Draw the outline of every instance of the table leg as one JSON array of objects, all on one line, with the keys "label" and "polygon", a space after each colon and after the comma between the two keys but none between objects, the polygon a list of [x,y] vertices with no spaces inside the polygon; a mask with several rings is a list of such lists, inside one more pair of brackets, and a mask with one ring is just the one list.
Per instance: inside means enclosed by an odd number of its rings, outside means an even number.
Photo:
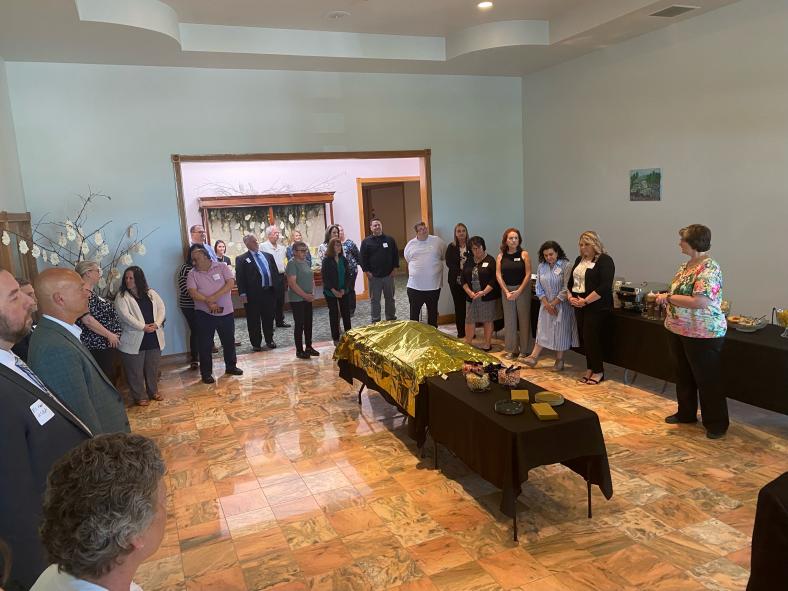
[{"label": "table leg", "polygon": [[438,443],[437,441],[433,439],[434,443],[434,469],[438,470],[438,454],[439,448]]},{"label": "table leg", "polygon": [[358,404],[361,405],[362,403],[361,395],[365,387],[365,386],[362,382],[362,384],[358,392]]},{"label": "table leg", "polygon": [[587,493],[588,519],[592,518],[592,510],[591,487],[591,473],[592,465],[589,459],[588,464],[586,481],[587,485]]},{"label": "table leg", "polygon": [[518,542],[518,531],[517,514],[515,509],[515,512],[513,516],[513,538],[514,542]]}]

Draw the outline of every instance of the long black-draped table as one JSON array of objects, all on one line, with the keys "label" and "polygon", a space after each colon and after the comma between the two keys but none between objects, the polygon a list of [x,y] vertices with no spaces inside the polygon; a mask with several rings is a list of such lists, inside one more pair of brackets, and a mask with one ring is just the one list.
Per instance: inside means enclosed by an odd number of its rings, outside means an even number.
[{"label": "long black-draped table", "polygon": [[[754,333],[741,332],[729,327],[722,351],[722,375],[726,397],[788,415],[788,339],[779,337],[782,329],[774,325],[769,325]],[[676,378],[668,346],[668,334],[662,321],[651,320],[634,313],[616,309],[611,315],[609,341],[606,348],[605,361],[630,370],[675,383]]]},{"label": "long black-draped table", "polygon": [[[595,412],[568,400],[556,409],[560,419],[553,421],[540,421],[528,407],[523,414],[511,416],[498,414],[494,410],[495,401],[511,398],[509,390],[497,384],[491,384],[491,391],[478,393],[470,391],[461,372],[452,372],[445,381],[442,377],[428,378],[426,382],[429,431],[435,442],[447,447],[482,477],[503,490],[501,511],[513,518],[515,539],[517,539],[516,500],[521,491],[521,483],[527,480],[529,470],[542,465],[561,463],[584,478],[588,486],[589,517],[591,516],[590,493],[592,483],[597,485],[608,500],[614,494],[604,440],[598,416]],[[519,388],[528,390],[532,401],[534,394],[545,389],[522,379]]]}]

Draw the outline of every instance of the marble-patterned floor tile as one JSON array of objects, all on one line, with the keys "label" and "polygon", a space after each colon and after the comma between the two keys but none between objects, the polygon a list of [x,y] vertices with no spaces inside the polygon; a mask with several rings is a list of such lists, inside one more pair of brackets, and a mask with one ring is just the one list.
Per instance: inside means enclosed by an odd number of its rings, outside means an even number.
[{"label": "marble-patterned floor tile", "polygon": [[466,552],[455,538],[446,535],[407,547],[407,549],[411,556],[416,560],[420,567],[428,576],[447,569],[471,561],[472,557]]},{"label": "marble-patterned floor tile", "polygon": [[638,507],[627,511],[621,514],[607,517],[604,521],[618,527],[635,541],[641,541],[673,532],[673,528],[663,522],[656,517]]},{"label": "marble-patterned floor tile", "polygon": [[681,495],[684,498],[690,499],[703,511],[711,515],[716,516],[738,508],[742,505],[741,501],[729,497],[715,490],[705,487],[692,489]]},{"label": "marble-patterned floor tile", "polygon": [[639,506],[645,505],[666,496],[669,493],[664,489],[652,483],[650,483],[640,478],[634,478],[618,482],[615,486],[615,493],[626,499],[634,505]]},{"label": "marble-patterned floor tile", "polygon": [[316,544],[293,550],[293,555],[301,570],[305,576],[309,577],[329,572],[350,565],[354,559],[340,539],[336,538],[328,542]]},{"label": "marble-patterned floor tile", "polygon": [[681,533],[702,543],[714,551],[722,554],[726,554],[740,549],[751,543],[751,538],[728,525],[716,519],[711,519],[680,529]]},{"label": "marble-patterned floor tile", "polygon": [[238,563],[232,567],[214,571],[190,578],[186,580],[186,587],[187,591],[211,591],[217,589],[224,591],[246,591],[247,589],[243,571]]},{"label": "marble-patterned floor tile", "polygon": [[287,540],[291,549],[295,550],[301,548],[336,539],[338,535],[331,525],[327,518],[322,513],[311,518],[301,521],[288,522],[280,525],[283,534]]},{"label": "marble-patterned floor tile", "polygon": [[313,497],[309,496],[289,502],[270,506],[277,520],[282,524],[297,521],[302,521],[310,517],[316,516],[321,514],[322,510]]},{"label": "marble-patterned floor tile", "polygon": [[234,540],[247,535],[256,533],[268,528],[276,522],[276,517],[270,507],[261,507],[261,508],[226,517],[227,525]]},{"label": "marble-patterned floor tile", "polygon": [[338,467],[328,470],[312,473],[302,474],[302,478],[311,493],[314,494],[322,493],[337,489],[351,486],[351,483]]},{"label": "marble-patterned floor tile", "polygon": [[550,571],[519,546],[511,549],[479,559],[479,563],[485,571],[489,573],[501,586],[507,589],[526,584],[551,575]]},{"label": "marble-patterned floor tile", "polygon": [[267,528],[256,531],[251,534],[234,538],[233,543],[239,561],[244,562],[248,562],[263,556],[268,553],[274,551],[289,551],[289,545],[280,528],[276,525],[272,525]]},{"label": "marble-patterned floor tile", "polygon": [[224,515],[228,517],[270,506],[267,500],[261,489],[257,488],[252,490],[227,496],[220,497],[219,499]]},{"label": "marble-patterned floor tile", "polygon": [[629,585],[650,587],[663,579],[671,579],[681,574],[681,570],[660,559],[658,555],[642,544],[635,544],[596,561],[595,565],[608,573],[621,579]]},{"label": "marble-patterned floor tile", "polygon": [[719,557],[720,553],[713,551],[702,542],[676,531],[665,535],[647,540],[642,543],[656,554],[660,556],[662,560],[685,570],[692,568],[697,565],[711,561]]},{"label": "marble-patterned floor tile", "polygon": [[363,570],[355,564],[343,566],[328,572],[307,578],[306,582],[309,591],[369,591],[371,584],[364,574]]},{"label": "marble-patterned floor tile", "polygon": [[725,556],[728,560],[746,570],[749,572],[751,569],[751,547],[746,547],[737,551],[730,553]]},{"label": "marble-patterned floor tile", "polygon": [[357,559],[377,553],[390,552],[404,548],[399,541],[388,528],[383,525],[378,527],[374,527],[343,537],[342,539],[349,552]]},{"label": "marble-patterned floor tile", "polygon": [[586,561],[594,560],[595,556],[587,550],[580,548],[574,540],[560,533],[524,546],[525,550],[545,567],[553,571],[570,569]]},{"label": "marble-patterned floor tile", "polygon": [[408,521],[404,520],[392,521],[385,524],[404,547],[408,547],[445,535],[447,532],[436,522],[428,515],[424,514],[413,520]]},{"label": "marble-patterned floor tile", "polygon": [[305,587],[305,583],[300,570],[291,552],[287,551],[277,551],[268,553],[263,557],[258,557],[252,560],[241,562],[241,566],[248,591],[259,591],[271,589],[278,589],[282,586],[289,584],[299,583]]},{"label": "marble-patterned floor tile", "polygon": [[159,589],[172,588],[178,585],[185,585],[182,564],[182,556],[180,554],[147,562],[140,566],[134,576],[134,581],[144,589]]},{"label": "marble-patterned floor tile", "polygon": [[184,576],[187,580],[216,571],[233,567],[238,561],[232,542],[228,540],[203,545],[186,550],[182,554],[182,563]]},{"label": "marble-patterned floor tile", "polygon": [[493,521],[490,521],[485,523],[472,526],[463,530],[451,532],[451,535],[457,538],[466,551],[477,560],[480,558],[498,553],[502,551],[516,546],[517,544],[513,539],[511,531],[501,527]]},{"label": "marble-patterned floor tile", "polygon": [[383,522],[377,514],[367,505],[360,505],[351,507],[334,512],[328,512],[326,516],[334,529],[340,537],[343,537],[383,525]]},{"label": "marble-patterned floor tile", "polygon": [[601,569],[594,562],[584,562],[571,568],[555,574],[558,580],[572,589],[582,590],[605,591],[623,591],[628,587],[617,575],[609,573]]},{"label": "marble-patterned floor tile", "polygon": [[690,574],[696,578],[708,589],[712,591],[742,591],[746,588],[749,577],[749,571],[723,557],[705,564],[696,567],[690,570]]},{"label": "marble-patterned floor tile", "polygon": [[703,511],[694,503],[684,498],[670,495],[647,504],[641,507],[646,511],[657,518],[664,523],[673,528],[677,529],[709,519],[711,516]]},{"label": "marble-patterned floor tile", "polygon": [[488,572],[486,572],[478,562],[472,561],[464,564],[441,572],[431,577],[434,584],[440,591],[493,591],[503,589]]},{"label": "marble-patterned floor tile", "polygon": [[373,589],[385,589],[420,578],[424,574],[417,564],[404,548],[401,548],[367,556],[357,559],[354,564],[362,571],[370,582]]},{"label": "marble-patterned floor tile", "polygon": [[[480,508],[477,503],[465,501],[459,501],[454,504],[446,508],[429,512],[430,516],[446,530],[452,532],[456,532],[468,529],[470,527],[480,526],[492,521],[492,517]],[[420,502],[418,506],[422,506]]]}]

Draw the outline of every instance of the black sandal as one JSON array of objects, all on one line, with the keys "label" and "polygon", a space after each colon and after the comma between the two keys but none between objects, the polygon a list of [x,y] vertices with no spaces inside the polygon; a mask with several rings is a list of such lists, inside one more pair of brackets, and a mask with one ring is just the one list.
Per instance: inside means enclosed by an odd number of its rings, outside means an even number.
[{"label": "black sandal", "polygon": [[600,378],[598,380],[593,378],[594,377],[590,377],[586,379],[585,383],[589,385],[597,385],[601,382],[604,381],[604,373],[602,373]]}]

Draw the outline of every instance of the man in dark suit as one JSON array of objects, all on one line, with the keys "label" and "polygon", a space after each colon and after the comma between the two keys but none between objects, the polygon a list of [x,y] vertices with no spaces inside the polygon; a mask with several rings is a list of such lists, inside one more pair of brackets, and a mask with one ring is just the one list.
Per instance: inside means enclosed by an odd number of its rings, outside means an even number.
[{"label": "man in dark suit", "polygon": [[4,483],[0,501],[0,537],[8,543],[14,554],[10,588],[16,585],[26,589],[30,587],[47,565],[37,529],[41,519],[43,494],[49,469],[62,455],[91,436],[90,430],[19,358],[10,351],[11,347],[28,333],[32,324],[33,300],[21,291],[16,281],[10,273],[0,269],[0,431],[2,438],[0,449],[0,482]]},{"label": "man in dark suit", "polygon": [[131,431],[122,397],[91,354],[79,340],[80,330],[74,323],[88,311],[89,290],[80,276],[72,270],[52,268],[41,272],[35,280],[35,288],[42,317],[31,338],[29,352],[29,365],[51,390],[59,393],[63,400],[90,429],[95,434]]},{"label": "man in dark suit", "polygon": [[249,234],[244,237],[244,244],[248,247],[248,252],[236,257],[236,282],[241,300],[245,308],[248,331],[253,351],[262,351],[262,339],[264,334],[266,344],[269,349],[274,349],[276,345],[273,340],[273,330],[275,302],[275,292],[281,279],[273,256],[260,250],[258,240],[254,234]]}]

